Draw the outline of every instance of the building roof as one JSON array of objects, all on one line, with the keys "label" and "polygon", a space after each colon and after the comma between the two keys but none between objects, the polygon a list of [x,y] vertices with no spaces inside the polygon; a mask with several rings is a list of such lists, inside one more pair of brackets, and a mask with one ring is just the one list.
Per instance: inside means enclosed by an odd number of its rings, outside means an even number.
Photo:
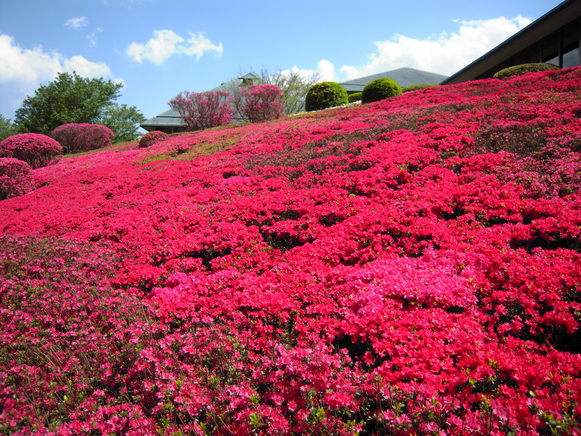
[{"label": "building roof", "polygon": [[444,84],[458,83],[478,78],[497,65],[517,54],[524,49],[538,42],[544,37],[573,21],[581,16],[581,0],[566,0],[488,52],[442,82]]},{"label": "building roof", "polygon": [[142,128],[151,127],[183,127],[186,125],[183,119],[177,110],[170,109],[160,114],[155,117],[149,119],[140,124]]},{"label": "building roof", "polygon": [[418,84],[422,84],[431,83],[438,84],[445,80],[447,76],[406,67],[394,70],[354,79],[340,83],[348,92],[361,92],[368,83],[376,79],[383,78],[389,78],[394,80],[402,87]]},{"label": "building roof", "polygon": [[245,74],[238,78],[242,80],[246,79],[255,80],[257,80],[261,78],[253,72],[250,72]]}]

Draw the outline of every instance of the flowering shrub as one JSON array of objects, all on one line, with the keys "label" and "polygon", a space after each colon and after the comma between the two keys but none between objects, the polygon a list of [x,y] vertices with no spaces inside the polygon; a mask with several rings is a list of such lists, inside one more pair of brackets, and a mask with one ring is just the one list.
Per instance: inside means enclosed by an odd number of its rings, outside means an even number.
[{"label": "flowering shrub", "polygon": [[197,130],[218,126],[229,123],[232,119],[232,114],[231,99],[228,92],[222,91],[211,91],[199,93],[183,91],[174,98],[169,103],[171,107],[179,112],[190,129]]},{"label": "flowering shrub", "polygon": [[7,198],[22,195],[27,193],[33,189],[32,171],[30,166],[25,162],[17,159],[9,158],[0,158],[0,200],[3,200]]},{"label": "flowering shrub", "polygon": [[144,148],[148,147],[158,142],[166,140],[170,136],[162,131],[150,131],[142,136],[139,142],[139,147]]},{"label": "flowering shrub", "polygon": [[59,143],[46,135],[30,133],[13,135],[0,142],[0,157],[4,157],[18,159],[27,162],[33,168],[42,167],[54,162],[58,156],[63,153],[63,149]]},{"label": "flowering shrub", "polygon": [[112,139],[114,135],[113,131],[104,125],[81,123],[71,123],[61,125],[50,132],[50,136],[59,142],[62,146],[65,153],[75,153],[102,148],[112,145]]},{"label": "flowering shrub", "polygon": [[239,97],[240,101],[238,105],[240,111],[242,115],[252,122],[260,122],[273,120],[281,117],[284,112],[284,107],[281,100],[283,94],[279,87],[275,85],[252,85],[241,89]]},{"label": "flowering shrub", "polygon": [[35,171],[51,183],[25,196],[6,199],[0,203],[0,350],[0,430],[6,433],[233,434],[578,434],[581,420],[580,284],[581,160],[579,156],[581,67],[432,88],[368,105],[358,105],[260,124],[211,130],[169,138],[155,147],[74,157]]}]

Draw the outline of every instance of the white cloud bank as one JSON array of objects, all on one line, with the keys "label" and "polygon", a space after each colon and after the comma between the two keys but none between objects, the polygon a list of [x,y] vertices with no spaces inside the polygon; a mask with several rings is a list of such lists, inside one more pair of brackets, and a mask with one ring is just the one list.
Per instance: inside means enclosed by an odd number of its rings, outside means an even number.
[{"label": "white cloud bank", "polygon": [[77,28],[85,27],[88,26],[88,21],[87,17],[83,16],[80,17],[72,18],[66,21],[65,24],[66,27]]},{"label": "white cloud bank", "polygon": [[359,67],[347,65],[341,66],[340,71],[345,75],[347,80],[403,67],[409,67],[447,75],[451,75],[490,50],[529,24],[531,20],[520,15],[514,18],[508,18],[502,17],[484,20],[455,20],[461,26],[455,33],[444,33],[424,39],[417,39],[398,34],[388,40],[375,42],[376,51],[370,55],[368,64]]},{"label": "white cloud bank", "polygon": [[39,86],[42,82],[52,80],[61,72],[75,72],[83,77],[94,78],[101,77],[109,79],[114,79],[110,68],[104,63],[90,61],[82,56],[73,56],[68,58],[57,52],[48,53],[40,46],[29,49],[24,49],[17,45],[12,37],[4,34],[0,34],[0,73],[0,86],[6,86],[15,87],[22,92],[27,92]]},{"label": "white cloud bank", "polygon": [[327,81],[337,81],[337,73],[334,65],[328,60],[322,58],[317,64],[317,69],[302,69],[295,65],[290,69],[281,71],[281,74],[298,73],[304,77],[309,80],[315,79],[320,82]]},{"label": "white cloud bank", "polygon": [[490,50],[529,24],[531,20],[520,15],[514,18],[508,18],[502,17],[484,20],[454,20],[459,26],[458,31],[451,33],[445,32],[422,39],[413,38],[398,34],[387,40],[374,42],[376,49],[370,56],[367,64],[360,66],[344,65],[337,69],[332,62],[326,59],[319,60],[316,69],[303,69],[295,66],[281,73],[297,72],[309,79],[316,77],[318,81],[342,81],[366,76],[404,67],[408,67],[446,75],[451,75]]},{"label": "white cloud bank", "polygon": [[176,54],[184,54],[188,56],[195,56],[198,61],[206,52],[215,52],[219,57],[223,52],[223,47],[222,43],[216,44],[212,43],[203,33],[195,33],[189,32],[189,39],[186,39],[170,30],[155,30],[151,39],[144,44],[138,43],[131,43],[126,50],[126,54],[138,63],[149,61],[158,66],[162,65],[167,59]]}]

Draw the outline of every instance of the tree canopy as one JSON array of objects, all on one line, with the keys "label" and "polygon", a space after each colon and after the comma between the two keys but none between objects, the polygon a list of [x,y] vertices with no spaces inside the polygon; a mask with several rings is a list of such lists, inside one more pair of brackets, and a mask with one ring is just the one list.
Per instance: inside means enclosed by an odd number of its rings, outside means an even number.
[{"label": "tree canopy", "polygon": [[116,142],[121,137],[125,140],[135,139],[137,135],[137,123],[143,121],[143,115],[135,108],[113,102],[119,97],[122,84],[100,78],[91,79],[80,76],[74,73],[59,73],[55,80],[39,87],[32,96],[28,96],[15,114],[15,123],[22,131],[47,134],[56,127],[68,123],[99,123],[107,125],[116,133]]}]

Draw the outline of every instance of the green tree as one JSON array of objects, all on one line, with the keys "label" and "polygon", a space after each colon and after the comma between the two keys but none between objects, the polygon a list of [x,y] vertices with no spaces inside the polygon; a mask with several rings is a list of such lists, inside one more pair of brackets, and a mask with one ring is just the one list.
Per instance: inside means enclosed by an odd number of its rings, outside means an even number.
[{"label": "green tree", "polygon": [[[107,125],[117,134],[116,128],[120,130],[121,136],[125,136],[132,131],[128,124],[133,123],[133,128],[136,132],[140,113],[134,107],[120,106],[113,101],[119,97],[122,84],[100,78],[91,79],[82,77],[74,73],[60,73],[55,80],[38,88],[33,95],[26,98],[21,107],[16,112],[15,123],[22,131],[46,134],[58,126],[68,123],[98,123]],[[113,123],[113,126],[106,124],[104,120]]]},{"label": "green tree", "polygon": [[7,118],[0,114],[0,141],[1,141],[10,136],[14,135],[18,133],[18,130],[15,125],[11,123],[10,119]]},{"label": "green tree", "polygon": [[97,123],[105,125],[115,132],[114,143],[135,140],[142,135],[138,132],[139,124],[147,119],[133,106],[129,106],[122,104],[112,103],[104,108]]}]

